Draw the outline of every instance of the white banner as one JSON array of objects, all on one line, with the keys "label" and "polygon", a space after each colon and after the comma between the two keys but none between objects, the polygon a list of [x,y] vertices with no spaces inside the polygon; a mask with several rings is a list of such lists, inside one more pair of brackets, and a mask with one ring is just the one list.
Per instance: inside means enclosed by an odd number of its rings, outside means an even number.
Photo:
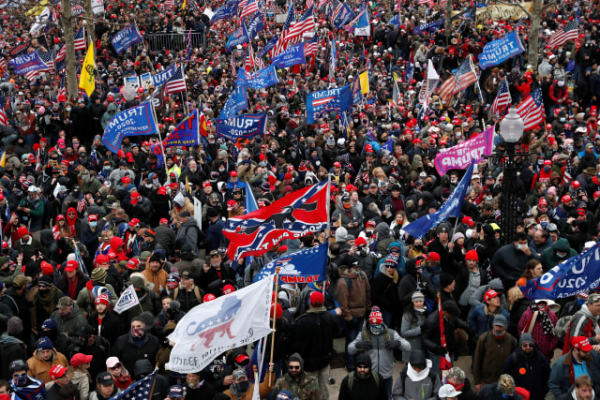
[{"label": "white banner", "polygon": [[435,89],[439,80],[439,76],[435,69],[433,64],[431,60],[428,60],[427,75],[426,82],[422,86],[418,98],[420,104],[423,104],[425,109],[428,109],[429,102],[431,95]]},{"label": "white banner", "polygon": [[171,351],[169,363],[166,364],[166,369],[180,373],[189,373],[201,371],[218,356],[228,350],[253,343],[271,332],[269,320],[273,286],[273,279],[269,277],[232,293],[218,298],[211,302],[200,304],[192,309],[178,322],[174,332],[167,338],[176,344]]},{"label": "white banner", "polygon": [[92,10],[93,14],[96,16],[104,14],[104,9],[103,0],[91,0]]},{"label": "white banner", "polygon": [[119,314],[135,306],[140,304],[139,300],[133,286],[129,285],[125,291],[121,295],[114,307],[114,311]]},{"label": "white banner", "polygon": [[195,197],[193,198],[194,202],[194,218],[196,221],[200,230],[202,230],[202,204],[200,200]]}]

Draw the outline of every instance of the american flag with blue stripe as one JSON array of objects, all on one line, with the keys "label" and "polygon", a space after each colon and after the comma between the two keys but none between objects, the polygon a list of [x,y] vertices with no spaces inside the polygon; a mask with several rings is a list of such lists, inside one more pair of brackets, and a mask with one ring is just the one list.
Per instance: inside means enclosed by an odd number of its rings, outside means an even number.
[{"label": "american flag with blue stripe", "polygon": [[78,32],[74,35],[74,41],[75,51],[85,51],[87,47],[86,45],[85,32],[85,28],[81,27]]}]

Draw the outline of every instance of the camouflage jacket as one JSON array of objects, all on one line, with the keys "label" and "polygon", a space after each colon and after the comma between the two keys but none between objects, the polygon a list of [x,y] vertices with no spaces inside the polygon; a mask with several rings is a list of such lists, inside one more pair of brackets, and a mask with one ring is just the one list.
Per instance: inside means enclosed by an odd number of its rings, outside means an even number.
[{"label": "camouflage jacket", "polygon": [[317,379],[315,376],[309,375],[303,372],[299,380],[295,380],[287,373],[282,377],[277,380],[273,389],[272,398],[275,398],[280,391],[287,390],[291,392],[301,400],[319,400],[319,384]]}]

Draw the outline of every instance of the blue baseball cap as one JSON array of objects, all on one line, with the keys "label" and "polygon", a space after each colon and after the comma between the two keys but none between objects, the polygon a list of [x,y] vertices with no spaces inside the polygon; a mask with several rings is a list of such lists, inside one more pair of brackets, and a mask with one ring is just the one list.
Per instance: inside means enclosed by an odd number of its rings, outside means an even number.
[{"label": "blue baseball cap", "polygon": [[49,318],[45,320],[44,321],[41,326],[41,329],[46,330],[55,330],[58,328],[57,323],[54,319],[50,318]]},{"label": "blue baseball cap", "polygon": [[37,350],[50,350],[54,347],[52,342],[51,339],[46,336],[39,338],[35,345]]}]

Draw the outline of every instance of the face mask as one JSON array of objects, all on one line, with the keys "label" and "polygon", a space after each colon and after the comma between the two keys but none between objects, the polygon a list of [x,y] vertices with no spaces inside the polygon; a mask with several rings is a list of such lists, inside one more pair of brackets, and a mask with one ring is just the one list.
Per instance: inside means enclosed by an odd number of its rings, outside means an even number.
[{"label": "face mask", "polygon": [[67,112],[70,112],[71,110],[70,106],[69,108],[68,106],[66,109]]},{"label": "face mask", "polygon": [[109,166],[105,166],[103,169],[106,171],[110,171],[111,169],[111,167]]},{"label": "face mask", "polygon": [[225,171],[225,169],[223,168],[219,168],[219,172],[221,172],[221,173]]},{"label": "face mask", "polygon": [[27,381],[28,378],[26,374],[25,375],[21,375],[19,376],[14,379],[15,385],[21,387],[26,385]]},{"label": "face mask", "polygon": [[146,188],[151,189],[152,187],[152,183],[148,183],[144,185]]},{"label": "face mask", "polygon": [[563,123],[566,122],[566,118],[563,117],[558,120]]},{"label": "face mask", "polygon": [[543,226],[541,227],[545,229],[547,227],[548,223],[548,221],[543,221],[541,223],[540,221],[540,225]]},{"label": "face mask", "polygon": [[566,257],[567,255],[567,253],[563,252],[557,252],[555,253],[557,257],[562,259]]},{"label": "face mask", "polygon": [[90,227],[94,228],[95,227],[97,226],[97,221],[90,221],[89,223]]},{"label": "face mask", "polygon": [[239,393],[245,393],[249,388],[249,381],[245,381],[241,382],[232,384],[233,388],[234,386],[234,391],[235,391]]},{"label": "face mask", "polygon": [[551,171],[551,167],[550,166],[546,166],[543,168],[544,172],[549,173]]},{"label": "face mask", "polygon": [[132,327],[130,331],[131,336],[134,338],[141,338],[143,337],[145,333],[145,329],[143,328],[134,328]]}]

